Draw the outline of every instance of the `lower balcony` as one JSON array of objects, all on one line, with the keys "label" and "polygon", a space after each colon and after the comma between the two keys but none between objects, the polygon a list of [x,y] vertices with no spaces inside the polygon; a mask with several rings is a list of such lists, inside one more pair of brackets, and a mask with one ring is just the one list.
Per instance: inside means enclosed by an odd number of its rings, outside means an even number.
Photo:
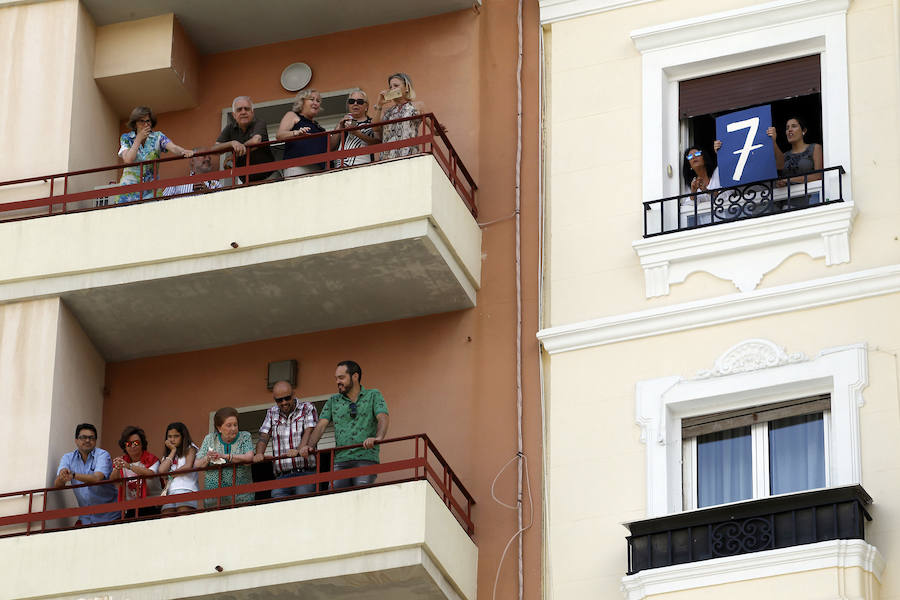
[{"label": "lower balcony", "polygon": [[[74,528],[52,526],[52,520],[90,512],[147,507],[168,501],[163,496],[99,506],[27,512],[0,518],[0,526],[26,528],[0,539],[0,559],[12,574],[0,591],[0,598],[109,598],[124,599],[197,598],[272,599],[279,598],[330,599],[355,598],[428,599],[475,599],[477,574],[477,547],[472,539],[471,508],[474,502],[425,435],[386,440],[383,454],[392,447],[391,459],[375,466],[343,471],[342,476],[378,472],[377,483],[337,492],[327,489],[329,482],[340,477],[327,471],[313,476],[321,483],[322,491],[281,501],[262,500],[235,507],[216,507],[191,513]],[[286,485],[283,480],[228,487],[228,493],[269,490]],[[72,494],[67,490],[35,490],[19,494],[37,508],[49,494]],[[179,495],[179,499],[218,497],[218,489]],[[7,499],[15,499],[17,494],[4,494]],[[64,576],[49,577],[51,571]]]}]

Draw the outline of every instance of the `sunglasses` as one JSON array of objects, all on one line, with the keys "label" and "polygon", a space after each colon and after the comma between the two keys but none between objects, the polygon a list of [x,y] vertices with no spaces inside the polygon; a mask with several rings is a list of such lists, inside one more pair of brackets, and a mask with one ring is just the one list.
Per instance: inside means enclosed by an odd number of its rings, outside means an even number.
[{"label": "sunglasses", "polygon": [[357,417],[358,411],[357,407],[357,403],[350,403],[350,416],[355,419]]},{"label": "sunglasses", "polygon": [[695,157],[699,157],[702,155],[702,151],[695,151],[697,152],[687,154],[685,158],[689,160]]},{"label": "sunglasses", "polygon": [[131,447],[136,447],[142,444],[141,443],[138,439],[133,441],[126,441],[124,445],[125,445],[126,448]]},{"label": "sunglasses", "polygon": [[346,101],[348,105],[357,104],[361,105],[366,103],[368,101],[364,99],[358,99],[350,98]]},{"label": "sunglasses", "polygon": [[287,402],[291,400],[292,396],[288,395],[288,396],[279,397],[275,397],[274,400],[276,403]]}]

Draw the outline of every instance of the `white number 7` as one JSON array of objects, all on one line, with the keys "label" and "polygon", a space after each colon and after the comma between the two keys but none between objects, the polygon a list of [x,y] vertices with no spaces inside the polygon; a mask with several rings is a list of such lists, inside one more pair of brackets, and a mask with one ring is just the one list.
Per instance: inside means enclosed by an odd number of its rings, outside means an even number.
[{"label": "white number 7", "polygon": [[763,146],[763,144],[752,145],[759,127],[759,117],[752,118],[727,124],[726,129],[729,133],[742,129],[749,129],[742,148],[732,153],[738,154],[739,158],[734,171],[732,179],[735,181],[740,181],[742,175],[751,151]]}]

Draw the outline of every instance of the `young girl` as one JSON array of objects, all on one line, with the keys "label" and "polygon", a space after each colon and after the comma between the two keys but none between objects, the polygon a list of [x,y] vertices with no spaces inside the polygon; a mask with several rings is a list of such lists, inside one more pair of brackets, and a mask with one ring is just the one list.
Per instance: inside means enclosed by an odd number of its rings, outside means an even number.
[{"label": "young girl", "polygon": [[[193,442],[187,427],[182,422],[175,422],[167,425],[164,458],[160,461],[159,474],[169,474],[170,480],[168,490],[168,496],[198,491],[198,479],[197,472],[178,474],[179,472],[193,468],[198,448]],[[197,501],[188,501],[184,502],[175,502],[163,505],[162,510],[163,515],[175,512],[186,512],[197,508]]]}]

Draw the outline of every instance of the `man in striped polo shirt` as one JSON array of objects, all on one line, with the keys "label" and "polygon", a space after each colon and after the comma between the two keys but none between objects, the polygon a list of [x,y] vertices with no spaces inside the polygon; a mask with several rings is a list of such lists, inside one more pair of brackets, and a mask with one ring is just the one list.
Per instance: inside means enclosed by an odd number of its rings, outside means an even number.
[{"label": "man in striped polo shirt", "polygon": [[[290,382],[280,381],[273,386],[273,394],[275,405],[269,408],[260,430],[253,461],[258,462],[263,460],[266,448],[271,439],[273,446],[273,456],[282,458],[273,461],[274,473],[277,479],[286,479],[315,473],[315,456],[299,457],[299,449],[308,445],[310,436],[318,420],[316,408],[309,402],[298,401]],[[290,487],[272,490],[272,498],[311,493],[316,489],[316,483],[296,483],[303,480],[294,480]]]}]

